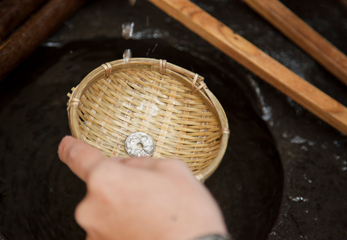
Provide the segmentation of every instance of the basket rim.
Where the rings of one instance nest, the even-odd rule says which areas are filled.
[[[157,71],[163,74],[165,74],[166,69],[170,74],[176,75],[187,82],[187,84],[194,85],[196,93],[200,96],[212,111],[219,121],[221,129],[220,146],[217,155],[210,165],[201,172],[194,176],[200,181],[206,180],[218,167],[225,153],[227,146],[229,135],[229,124],[224,110],[218,100],[214,95],[207,87],[205,83],[203,82],[204,78],[195,73],[171,63],[166,62],[165,60],[161,60],[150,58],[131,58],[126,64],[122,59],[109,62],[98,67],[85,76],[81,82],[74,88],[72,88],[72,94],[69,94],[68,109],[67,107],[70,130],[73,136],[78,139],[83,140],[78,127],[78,106],[80,101],[80,97],[83,95],[84,91],[102,76],[106,74],[106,78],[113,69],[119,69],[134,68],[143,65],[149,65],[153,71]],[[164,72],[160,72],[163,70],[163,66],[165,67]]]

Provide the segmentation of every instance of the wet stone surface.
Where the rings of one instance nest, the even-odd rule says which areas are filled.
[[[56,150],[61,137],[69,133],[66,112],[66,93],[90,71],[105,62],[121,58],[125,49],[131,49],[134,57],[152,57],[164,59],[196,72],[205,77],[209,88],[215,93],[227,112],[231,133],[228,149],[220,167],[206,184],[220,203],[230,231],[236,239],[347,239],[347,213],[347,145],[346,136],[335,130],[200,38],[147,1],[137,1],[133,7],[126,1],[99,0],[89,2],[53,36],[27,61],[0,85],[0,231],[8,239],[83,239],[84,233],[73,220],[74,205],[83,197],[85,186],[57,159]],[[323,68],[271,26],[240,0],[194,0],[198,5],[287,67],[345,105],[347,88]],[[297,1],[283,0],[282,2],[343,52],[347,54],[347,5],[345,0],[307,0]],[[135,28],[131,40],[114,40],[122,38],[122,23],[135,22]]]
[[[235,239],[263,239],[270,230],[279,210],[282,195],[283,177],[280,159],[273,139],[265,124],[257,114],[248,98],[225,69],[221,68],[217,69],[204,61],[171,47],[163,40],[148,40],[129,42],[122,39],[69,44],[59,49],[41,48],[13,74],[1,84],[0,113],[1,152],[6,153],[0,158],[3,195],[1,206],[1,232],[9,239],[84,239],[84,233],[76,224],[73,217],[74,207],[85,193],[84,184],[75,176],[59,160],[56,153],[58,143],[63,136],[69,133],[66,109],[66,93],[82,79],[87,73],[103,63],[114,59],[122,55],[122,50],[130,45],[135,55],[142,55],[155,43],[166,48],[165,50],[154,52],[153,57],[159,58],[164,52],[168,61],[188,68],[192,67],[206,78],[206,83],[223,105],[231,125],[231,135],[227,151],[221,166],[206,183],[220,204],[229,228]],[[118,51],[110,51],[114,44],[120,47]]]

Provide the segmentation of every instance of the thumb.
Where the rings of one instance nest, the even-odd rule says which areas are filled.
[[[107,159],[99,150],[93,147],[82,141],[76,139],[70,136],[65,136],[62,140],[59,146],[58,151],[59,158],[81,179],[85,182],[91,170],[98,162],[103,161]]]

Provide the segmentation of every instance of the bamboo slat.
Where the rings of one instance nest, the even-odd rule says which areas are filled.
[[[332,126],[347,135],[347,109],[341,104],[312,85],[266,54],[216,19],[188,0],[148,0],[151,2],[194,32],[231,57],[266,81],[323,120]]]
[[[243,0],[251,7],[295,43],[299,46],[340,80],[347,85],[347,56],[340,51],[297,16],[285,6],[277,0]]]
[[[73,136],[86,142],[99,149],[107,156],[116,156],[129,157],[124,146],[124,141],[131,133],[142,132],[149,134],[155,142],[155,151],[153,157],[160,158],[174,158],[179,159],[186,163],[200,181],[204,180],[216,170],[226,151],[229,134],[228,123],[224,110],[216,98],[207,88],[202,77],[187,70],[161,60],[152,59],[134,58],[127,63],[120,60],[104,64],[87,75],[79,85],[72,92],[68,105],[69,124]]]

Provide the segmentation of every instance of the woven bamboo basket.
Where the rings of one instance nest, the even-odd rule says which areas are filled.
[[[198,180],[202,181],[209,177],[216,169],[223,158],[227,145],[229,135],[228,122],[223,109],[216,98],[207,87],[202,77],[187,70],[162,60],[143,58],[133,58],[126,63],[122,60],[113,61],[102,65],[87,75],[77,87],[72,89],[68,103],[69,124],[73,136],[99,149],[107,156],[116,156],[129,157],[124,146],[124,141],[130,133],[141,132],[146,133],[152,137],[155,143],[155,149],[153,157],[160,158],[178,158],[187,164],[193,172]]]

